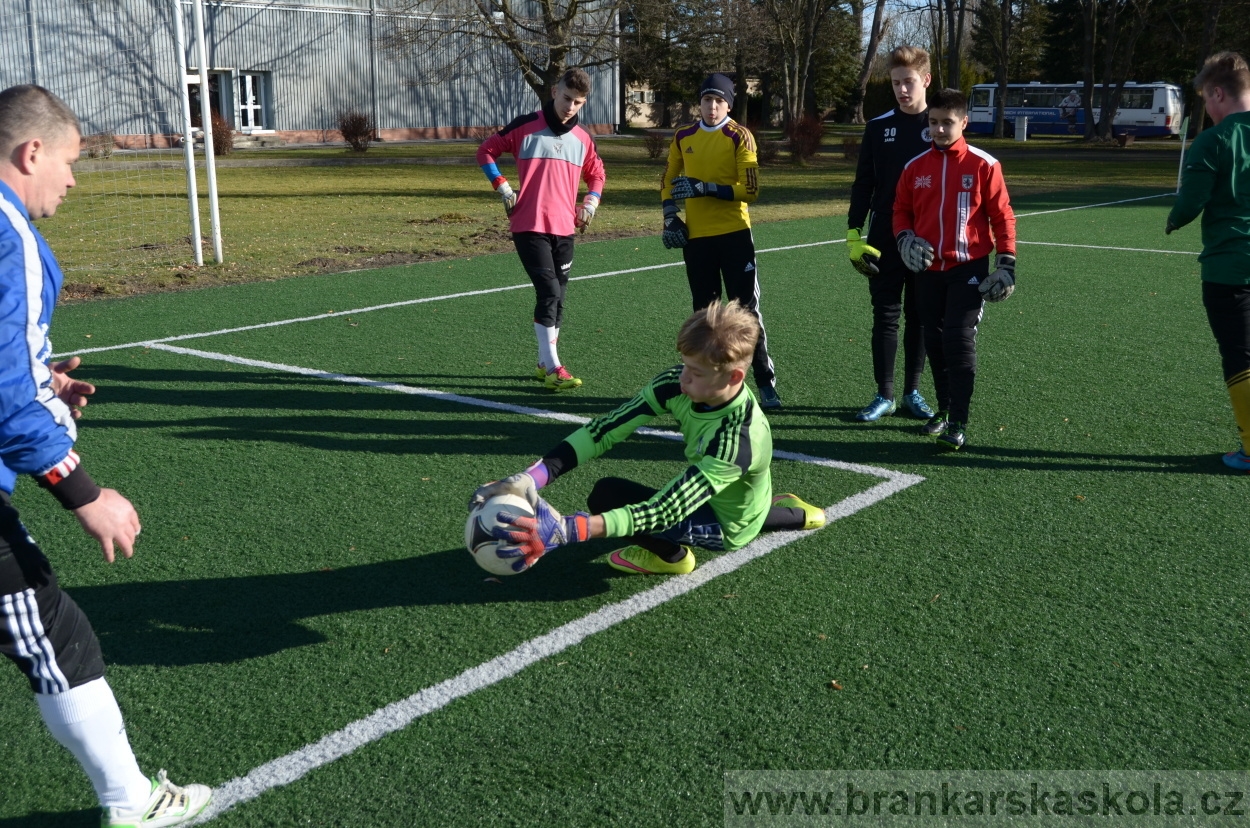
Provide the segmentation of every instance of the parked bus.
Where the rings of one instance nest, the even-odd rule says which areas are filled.
[[[1052,84],[1033,82],[1008,84],[1005,109],[1005,135],[1014,136],[1017,116],[1027,116],[1027,134],[1085,134],[1084,88],[1082,83]],[[1148,83],[1126,82],[1121,93],[1119,106],[1112,125],[1113,135],[1156,136],[1178,136],[1184,115],[1181,91],[1178,86],[1162,82]],[[968,133],[993,134],[996,104],[999,91],[997,84],[981,84],[973,86],[969,106]],[[1095,87],[1093,117],[1098,123],[1102,87],[1101,83]]]

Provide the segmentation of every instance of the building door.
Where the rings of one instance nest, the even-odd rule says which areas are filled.
[[[259,73],[240,73],[239,78],[239,105],[240,129],[245,130],[266,129],[264,106],[265,95],[264,82],[264,75]]]
[[[233,119],[233,108],[230,103],[230,72],[208,72],[209,99],[211,114],[224,118],[229,124]],[[191,110],[190,114],[192,125],[197,127],[201,126],[200,91],[199,84],[189,84],[188,88]],[[190,69],[190,74],[196,74],[198,70]]]

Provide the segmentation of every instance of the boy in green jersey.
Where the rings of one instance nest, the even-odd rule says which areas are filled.
[[[723,306],[719,301],[695,312],[683,325],[676,341],[683,362],[659,374],[630,401],[583,426],[523,472],[479,488],[470,502],[470,508],[504,492],[526,498],[536,512],[534,517],[501,513],[499,519],[515,527],[500,536],[513,544],[498,550],[500,557],[514,559],[513,569],[523,572],[548,551],[562,545],[600,537],[627,538],[631,544],[612,552],[610,566],[630,574],[683,574],[695,569],[694,546],[718,551],[739,549],[765,530],[812,529],[825,525],[825,513],[789,493],[773,497],[770,473],[772,442],[770,427],[758,400],[743,383],[760,332],[756,316],[735,301]],[[687,467],[659,491],[619,477],[598,480],[588,498],[589,511],[562,517],[537,492],[562,474],[603,453],[664,412],[674,416],[684,439]]]
[[[1203,250],[1200,255],[1203,301],[1221,355],[1224,377],[1241,437],[1240,447],[1224,455],[1224,463],[1235,470],[1250,473],[1250,263],[1250,67],[1240,54],[1224,51],[1208,58],[1194,82],[1215,125],[1199,134],[1185,158],[1181,188],[1167,220],[1166,234],[1184,226],[1201,214]]]

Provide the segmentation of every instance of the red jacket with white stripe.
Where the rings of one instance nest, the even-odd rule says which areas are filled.
[[[935,145],[907,163],[898,181],[894,205],[893,228],[895,236],[908,229],[934,246],[935,258],[930,270],[945,271],[967,262],[987,256],[996,248],[998,253],[1016,255],[1015,218],[999,164],[995,158],[984,151],[968,145],[962,136],[944,150]]]

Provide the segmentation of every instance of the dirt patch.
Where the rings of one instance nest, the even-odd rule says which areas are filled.
[[[323,271],[330,268],[338,266],[342,264],[337,260],[325,257],[314,257],[314,258],[295,263],[295,267],[300,268],[312,268]]]
[[[368,248],[363,246],[337,246],[332,249],[336,252],[347,254],[368,252]]]
[[[407,220],[407,224],[420,226],[465,224],[476,223],[476,220],[463,214],[453,212],[449,212],[434,218],[426,219],[411,219]]]

